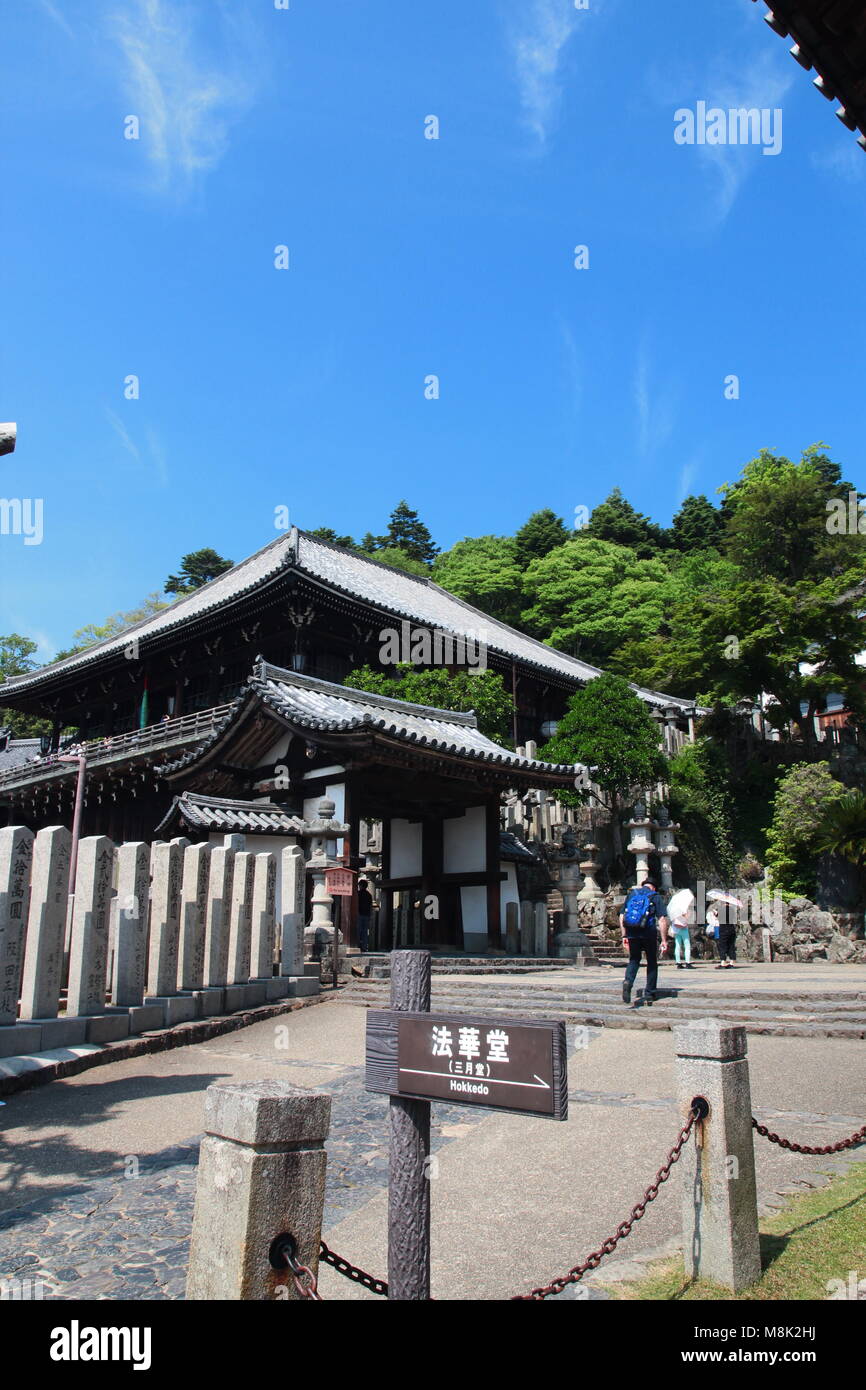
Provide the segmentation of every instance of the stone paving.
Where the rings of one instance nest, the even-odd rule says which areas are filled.
[[[0,1296],[34,1296],[34,1285],[55,1299],[183,1299],[199,1138],[183,1139],[185,1120],[200,1115],[201,1085],[221,1074],[284,1074],[333,1096],[324,1233],[339,1251],[385,1277],[383,1205],[387,1189],[387,1097],[366,1093],[359,1058],[365,1012],[341,1005],[294,1016],[292,1056],[279,1061],[261,1024],[211,1044],[199,1044],[150,1063],[162,1076],[142,1075],[143,1062],[101,1069],[105,1098],[93,1098],[88,1078],[56,1083],[17,1101],[18,1114],[6,1122],[12,1152],[36,1144],[11,1177],[13,1205],[0,1213],[0,1280],[13,1281]],[[436,1217],[438,1238],[448,1251],[439,1297],[493,1298],[525,1284],[508,1253],[508,1242],[525,1240],[512,1218],[523,1201],[523,1224],[535,1214],[542,1267],[557,1274],[597,1245],[598,1239],[624,1217],[675,1135],[678,1119],[668,1042],[587,1029],[587,1048],[570,1058],[571,1122],[565,1126],[499,1115],[487,1110],[437,1104],[433,1109],[433,1152],[442,1156],[445,1174]],[[832,1142],[862,1125],[863,1072],[852,1044],[826,1040],[820,1058],[800,1043],[795,1068],[789,1040],[764,1042],[755,1048],[756,1114],[773,1128],[813,1144]],[[762,1141],[758,1156],[762,1207],[780,1207],[787,1193],[818,1185],[864,1152],[835,1158],[803,1159],[782,1153]],[[679,1201],[673,1183],[629,1241],[620,1268],[631,1269],[677,1237]],[[84,1128],[57,1160],[50,1159],[53,1126],[65,1130],[64,1107],[74,1106]],[[327,1298],[371,1296],[326,1269],[322,1283]],[[136,1123],[142,1132],[181,1141],[131,1158]],[[486,1270],[475,1246],[480,1233],[484,1247],[499,1251],[500,1269]],[[587,1291],[571,1290],[562,1297],[608,1297],[598,1278]],[[544,1191],[564,1194],[559,1212],[549,1210]],[[43,1188],[37,1187],[39,1153],[46,1155]],[[488,1175],[505,1161],[501,1184],[491,1184]],[[813,1109],[796,1109],[811,1093]],[[115,1096],[121,1084],[126,1112]],[[144,1084],[164,1081],[162,1092]],[[109,1070],[125,1080],[109,1083]]]

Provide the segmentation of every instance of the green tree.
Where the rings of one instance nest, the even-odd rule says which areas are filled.
[[[667,548],[669,538],[667,532],[644,515],[636,511],[624,497],[619,487],[615,487],[606,500],[594,509],[582,534],[598,540],[609,542],[632,550],[638,558],[652,558],[661,550]]]
[[[26,674],[38,668],[39,663],[35,660],[37,642],[16,633],[0,637],[0,684],[10,677]],[[9,730],[13,738],[25,738],[36,737],[51,730],[50,721],[2,706],[0,710],[0,725]]]
[[[358,546],[352,537],[347,535],[339,536],[332,528],[326,527],[319,527],[308,532],[307,534],[314,538],[322,540],[350,550],[358,549]]]
[[[724,525],[723,517],[704,494],[687,497],[672,520],[671,537],[674,548],[682,552],[694,552],[716,547],[721,543]]]
[[[529,605],[522,613],[522,624],[531,632],[553,646],[597,664],[604,664],[613,650],[625,642],[656,632],[663,620],[670,577],[669,567],[661,559],[639,560],[632,549],[585,535],[579,536],[531,563],[524,575],[524,589]]]
[[[179,575],[170,575],[165,583],[164,592],[181,596],[191,593],[230,569],[234,562],[219,556],[217,552],[211,548],[203,548],[182,557]]]
[[[862,871],[866,863],[866,794],[858,788],[840,796],[828,798],[821,808],[815,839],[816,849],[836,855],[850,862]]]
[[[374,552],[374,558],[378,561],[400,570],[426,578],[429,574],[429,567],[402,547],[392,546],[386,546]]]
[[[169,605],[155,592],[146,597],[138,606],[128,611],[119,611],[111,615],[101,624],[87,624],[73,633],[73,645],[68,649],[58,652],[55,661],[62,660],[99,642],[118,635],[137,623],[163,610]]]
[[[818,854],[825,846],[827,838],[826,824],[833,807],[847,797],[847,788],[834,777],[827,762],[796,764],[779,779],[774,800],[772,823],[767,838],[766,864],[772,886],[780,891],[814,897]]]
[[[664,774],[666,761],[660,749],[658,730],[644,703],[636,696],[622,677],[607,673],[594,679],[570,697],[567,710],[559,724],[556,735],[538,753],[546,761],[565,764],[581,763],[590,768],[593,781],[608,793],[611,804],[615,855],[622,861],[621,802],[635,789],[644,787]]]
[[[516,556],[516,545],[512,539],[490,535],[463,539],[437,557],[432,570],[432,579],[444,589],[501,621],[514,624],[519,618],[522,574]]]
[[[420,669],[408,664],[401,664],[395,678],[366,665],[349,673],[343,682],[346,686],[438,709],[475,713],[480,731],[505,746],[511,747],[510,737],[513,705],[500,675],[489,670],[473,672],[463,671],[453,674],[444,668]]]
[[[570,539],[572,535],[565,526],[563,520],[549,508],[534,512],[517,532],[514,538],[514,553],[517,565],[524,570],[533,560],[541,558]]]
[[[432,564],[438,552],[428,528],[420,520],[417,512],[411,510],[405,500],[401,500],[390,515],[387,536],[379,539],[384,541],[382,548],[395,548],[405,552],[413,559],[427,565]]]

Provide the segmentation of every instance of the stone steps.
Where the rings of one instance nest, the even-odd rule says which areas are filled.
[[[666,1029],[710,1014],[727,1021],[743,1023],[750,1032],[786,1036],[866,1037],[866,996],[855,992],[812,994],[775,991],[743,994],[691,990],[677,996],[663,993],[651,1008],[642,1005],[640,989],[634,992],[637,1009],[621,1003],[620,984],[592,988],[535,983],[525,989],[456,981],[434,984],[432,1010],[440,1012],[535,1018],[543,1021],[561,1019],[569,1023],[603,1027]],[[355,981],[343,994],[345,1002],[380,1008],[389,1007],[389,985],[383,981]]]
[[[476,975],[485,976],[548,973],[552,971],[574,971],[574,963],[568,959],[535,957],[492,956],[474,957],[432,955],[431,960],[431,971],[433,976],[461,975]],[[386,955],[369,956],[349,959],[351,964],[365,963],[370,965],[372,978],[386,980],[390,978],[390,957]]]

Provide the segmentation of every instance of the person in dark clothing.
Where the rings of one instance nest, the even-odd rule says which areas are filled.
[[[661,952],[666,955],[668,947],[668,919],[666,915],[666,902],[656,890],[655,882],[648,877],[642,885],[630,890],[619,919],[623,944],[630,954],[622,990],[623,1003],[630,1003],[632,989],[640,967],[642,955],[646,956],[647,974],[643,1000],[648,1004],[653,1003],[656,994],[658,974],[658,933],[661,932]]]
[[[736,956],[736,934],[737,930],[736,911],[734,907],[724,904],[720,913],[717,931],[717,943],[720,960],[717,969],[729,969],[733,967]]]
[[[359,949],[362,954],[367,952],[369,943],[369,936],[373,904],[373,899],[366,879],[360,879],[358,883],[357,902],[357,911],[358,939]]]

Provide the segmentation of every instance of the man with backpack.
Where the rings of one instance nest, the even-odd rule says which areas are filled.
[[[630,1003],[632,989],[640,967],[642,954],[646,955],[647,975],[643,1001],[649,1005],[654,1001],[658,976],[658,929],[662,937],[662,955],[668,951],[668,921],[665,901],[656,890],[654,881],[649,876],[642,884],[630,890],[619,918],[623,944],[628,950],[629,958],[622,990],[623,1003]]]

